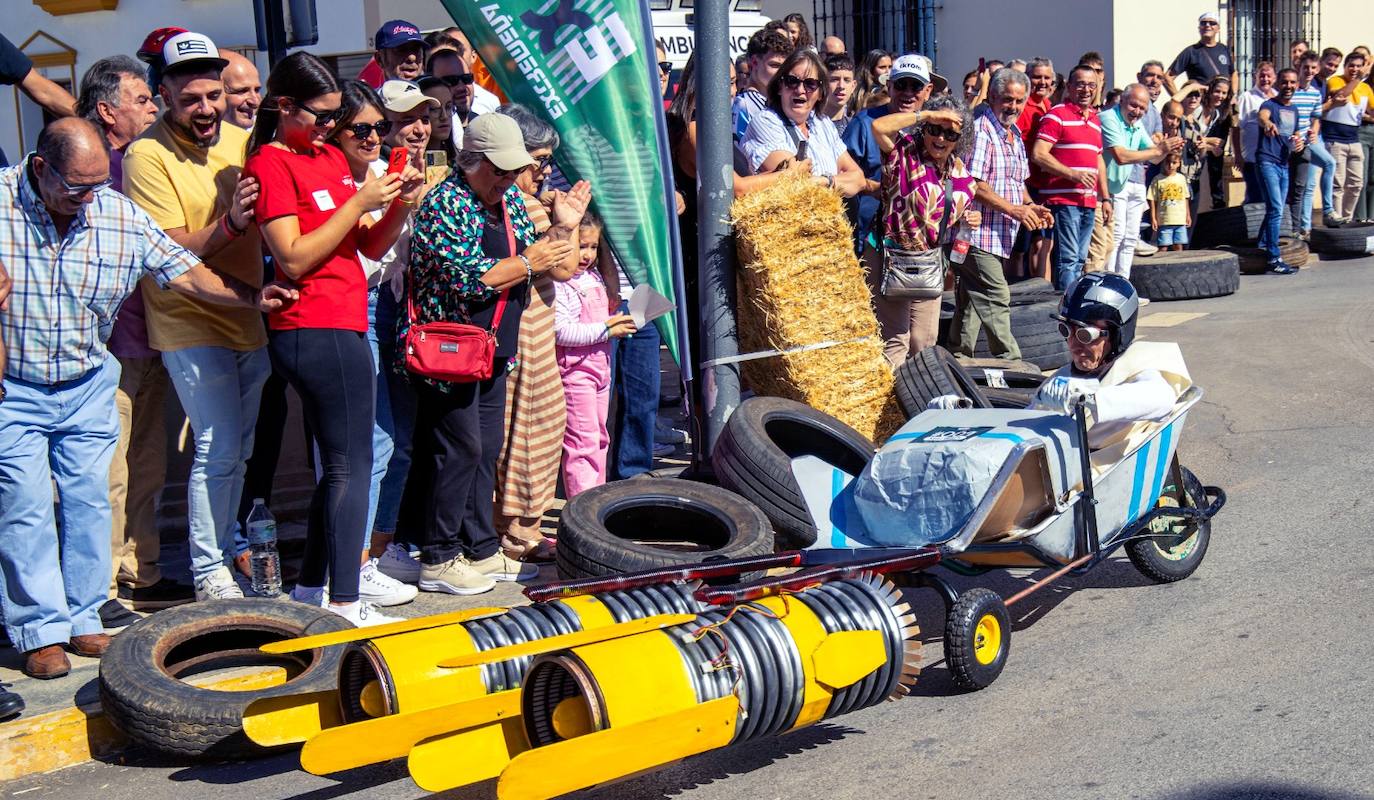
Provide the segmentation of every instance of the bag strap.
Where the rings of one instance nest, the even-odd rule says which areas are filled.
[[[490,331],[494,336],[499,328],[509,296],[509,289],[504,289],[501,294],[496,307]],[[409,269],[403,275],[406,287],[408,325],[414,326],[415,321],[415,311],[413,301],[413,286]],[[510,256],[515,256],[515,241],[513,228],[510,222],[509,212],[503,200],[503,219],[507,235]]]
[[[950,166],[951,173],[947,175],[943,183],[944,197],[944,204],[942,217],[936,241],[932,243],[930,249],[934,249],[940,246],[948,227],[948,223],[952,212],[952,163]]]

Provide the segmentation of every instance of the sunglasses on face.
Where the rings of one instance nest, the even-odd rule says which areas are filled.
[[[536,173],[541,173],[549,167],[552,158],[551,154],[534,159],[534,164],[527,168],[532,169]]]
[[[961,132],[957,131],[932,124],[928,124],[922,127],[923,134],[935,138],[942,138],[947,142],[953,143],[958,141],[961,136]]]
[[[665,75],[670,74],[674,65],[669,61],[662,61],[658,63],[657,61],[660,72]]]
[[[894,91],[908,93],[914,93],[918,92],[924,87],[917,81],[909,79],[900,79],[892,83],[892,87]]]
[[[1204,21],[1198,24],[1200,28],[1205,28],[1218,27],[1219,23],[1211,21]]]
[[[317,127],[325,127],[335,122],[341,118],[343,114],[343,110],[339,108],[321,111],[317,111],[302,103],[295,106],[298,110],[310,113],[314,118],[314,125]]]
[[[1081,344],[1087,345],[1106,335],[1105,331],[1092,326],[1084,326],[1072,325],[1061,321],[1058,325],[1059,333],[1066,339],[1071,337]]]
[[[782,79],[783,87],[793,90],[803,86],[807,93],[817,92],[822,83],[816,78],[808,78],[804,79],[791,75],[785,75]]]
[[[429,117],[436,119],[442,119],[446,117],[451,116],[457,113],[457,104],[452,102],[434,108],[432,105],[428,110]]]
[[[113,182],[111,178],[92,184],[73,184],[67,181],[63,175],[54,167],[50,164],[46,164],[49,171],[58,178],[63,187],[64,194],[69,197],[81,197],[111,186]]]
[[[475,77],[471,72],[459,75],[454,75],[446,76],[440,79],[447,86],[452,87],[460,84],[466,86],[472,86],[475,81]]]
[[[374,123],[355,123],[344,128],[351,133],[357,139],[366,139],[370,133],[375,131],[379,138],[387,136],[391,131],[393,127],[393,123],[388,120],[384,120]]]
[[[504,179],[518,174],[521,170],[506,170],[499,167],[488,158],[484,158],[493,171],[494,176],[498,179]]]

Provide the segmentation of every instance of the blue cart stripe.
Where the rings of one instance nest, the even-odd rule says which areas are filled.
[[[1148,500],[1152,505],[1156,503],[1162,491],[1164,479],[1169,467],[1169,451],[1173,434],[1174,426],[1171,424],[1164,429],[1160,436],[1160,449],[1158,454],[1155,478],[1152,493]],[[1144,513],[1145,509],[1140,512]]]
[[[993,438],[1006,439],[1018,443],[1024,441],[1023,437],[1012,433],[996,432],[988,432],[979,435],[982,438]]]
[[[1128,506],[1131,521],[1138,518],[1141,512],[1139,508],[1151,447],[1153,440],[1147,442],[1139,448],[1135,456],[1137,460],[1134,475],[1131,497]]]
[[[889,438],[888,442],[910,439],[916,439],[929,433],[929,431],[914,431],[916,432],[899,433],[895,434]]]
[[[833,468],[832,474],[830,518],[832,526],[831,537],[832,547],[841,548],[846,547],[846,535],[835,522],[834,503],[844,488],[843,473],[839,468]]]

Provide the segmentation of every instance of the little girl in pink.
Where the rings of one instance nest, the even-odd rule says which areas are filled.
[[[588,212],[581,224],[579,232],[580,246],[578,267],[571,275],[561,275],[557,268],[549,272],[556,282],[555,325],[556,354],[566,398],[567,420],[564,439],[563,478],[568,499],[605,481],[607,452],[609,444],[607,421],[610,390],[610,338],[631,335],[636,328],[629,314],[611,315],[605,284],[597,268],[601,222]]]

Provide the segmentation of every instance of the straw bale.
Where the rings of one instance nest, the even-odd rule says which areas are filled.
[[[746,382],[759,394],[794,399],[836,417],[880,444],[904,422],[893,392],[893,373],[882,355],[882,346],[863,270],[853,251],[852,232],[839,195],[802,177],[788,175],[761,191],[749,194],[733,203],[732,214],[739,258],[738,283],[738,327],[741,351],[785,350],[826,342],[842,342],[835,346],[743,362],[742,366]]]

